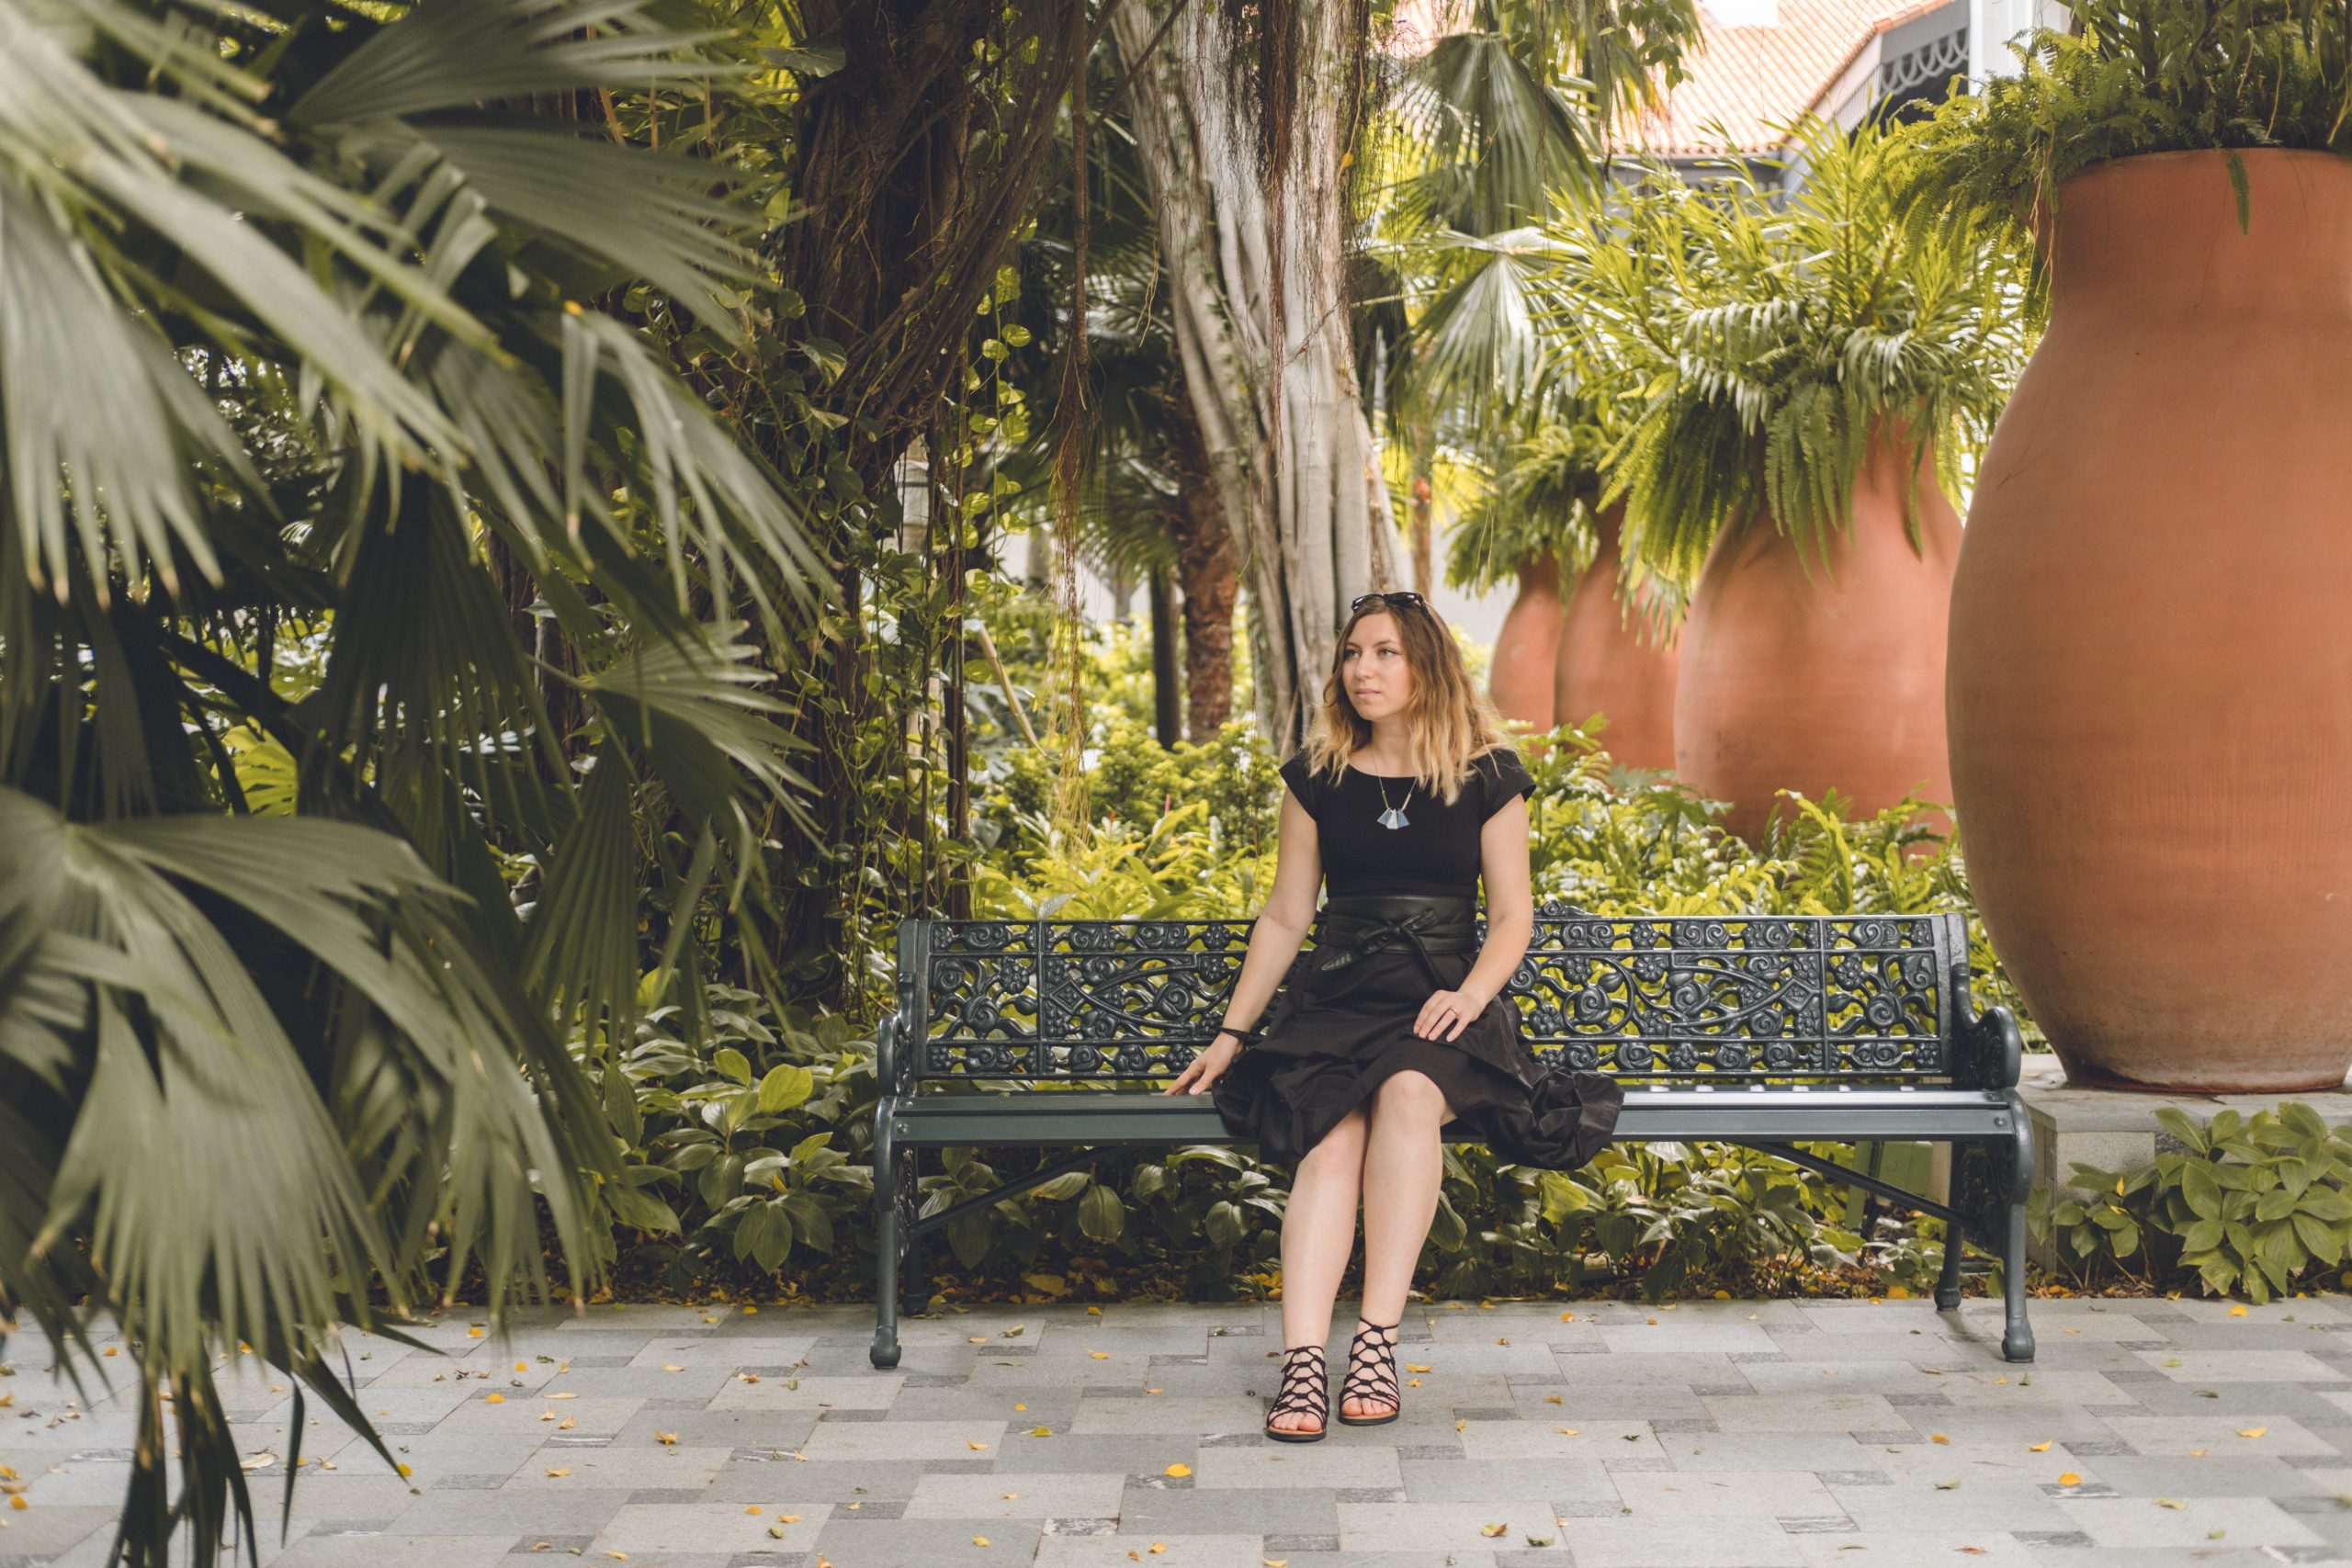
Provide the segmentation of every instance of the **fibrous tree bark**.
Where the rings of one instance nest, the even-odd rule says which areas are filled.
[[[1240,588],[1237,554],[1186,391],[1179,386],[1164,393],[1166,448],[1178,490],[1170,514],[1170,530],[1175,541],[1183,633],[1187,735],[1195,743],[1208,742],[1231,717],[1233,620]]]
[[[1203,0],[1115,0],[1112,29],[1129,69],[1132,117],[1154,201],[1185,387],[1218,502],[1251,595],[1258,720],[1269,741],[1283,750],[1297,743],[1320,696],[1350,599],[1396,581],[1393,519],[1357,384],[1341,253],[1348,221],[1345,181],[1366,20],[1355,0],[1263,0],[1238,14],[1280,41],[1282,87],[1265,94],[1238,66],[1234,21]]]

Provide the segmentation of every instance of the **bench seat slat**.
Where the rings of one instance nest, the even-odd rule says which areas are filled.
[[[1989,1090],[1838,1089],[1804,1093],[1629,1089],[1615,1134],[1618,1139],[1809,1140],[2009,1138],[2013,1111],[2007,1095]],[[932,1146],[963,1144],[1009,1146],[1236,1142],[1211,1104],[1141,1093],[1046,1091],[931,1096],[899,1103],[892,1111],[893,1131],[906,1142]]]

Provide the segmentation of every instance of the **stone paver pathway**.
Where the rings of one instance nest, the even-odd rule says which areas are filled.
[[[2225,1568],[2352,1562],[2352,1298],[2328,1295],[2247,1309],[2199,1301],[2035,1301],[2039,1360],[2018,1367],[1999,1359],[2000,1303],[1971,1299],[1953,1315],[1923,1302],[1700,1302],[1657,1309],[1617,1303],[1412,1306],[1402,1327],[1405,1417],[1305,1446],[1268,1443],[1259,1428],[1276,1381],[1277,1307],[1182,1304],[986,1308],[905,1321],[900,1367],[869,1366],[870,1309],[625,1308],[538,1316],[504,1344],[476,1337],[460,1311],[424,1332],[440,1356],[367,1338],[350,1346],[363,1401],[412,1474],[399,1478],[312,1403],[289,1529],[277,1529],[292,1401],[263,1373],[240,1374],[232,1397],[266,1523],[261,1560],[280,1568],[473,1568],[573,1560],[648,1568],[946,1568],[950,1565],[1355,1568],[1820,1568],[2204,1563]],[[83,1568],[104,1560],[134,1422],[119,1399],[77,1411],[28,1337],[16,1337],[0,1416],[0,1460],[30,1485],[0,1530],[0,1568]],[[1336,1385],[1355,1303],[1343,1301],[1329,1344]]]

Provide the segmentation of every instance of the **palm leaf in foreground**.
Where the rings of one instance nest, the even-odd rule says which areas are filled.
[[[0,790],[0,838],[14,857],[0,945],[0,1100],[34,1127],[63,1130],[54,1172],[0,1165],[0,1236],[32,1238],[0,1254],[0,1314],[28,1314],[57,1346],[83,1345],[102,1317],[121,1332],[143,1386],[142,1425],[169,1389],[185,1484],[178,1504],[164,1507],[169,1446],[156,1426],[134,1452],[133,1506],[124,1521],[134,1561],[158,1561],[160,1532],[176,1514],[216,1526],[222,1496],[250,1541],[252,1515],[214,1384],[214,1366],[244,1342],[311,1385],[373,1439],[323,1360],[337,1325],[398,1319],[477,1260],[495,1298],[518,1280],[547,1287],[537,1214],[543,1201],[576,1292],[589,1252],[575,1174],[610,1171],[598,1106],[560,1043],[512,982],[473,959],[450,891],[397,839],[347,824],[300,818],[178,818],[77,825],[17,791]],[[198,1533],[199,1557],[220,1539],[217,1527]]]

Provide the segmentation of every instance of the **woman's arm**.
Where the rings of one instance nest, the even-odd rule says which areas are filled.
[[[1526,801],[1515,795],[1486,821],[1481,831],[1482,878],[1488,930],[1478,958],[1458,989],[1472,1005],[1469,1015],[1474,1017],[1504,990],[1531,942],[1534,921]]]
[[[1317,827],[1296,797],[1285,787],[1279,818],[1276,871],[1265,906],[1257,918],[1222,1023],[1240,1030],[1252,1027],[1297,953],[1312,926],[1322,874]],[[1241,1047],[1237,1040],[1224,1036],[1191,1063],[1170,1084],[1163,1093],[1203,1092],[1220,1075]]]

